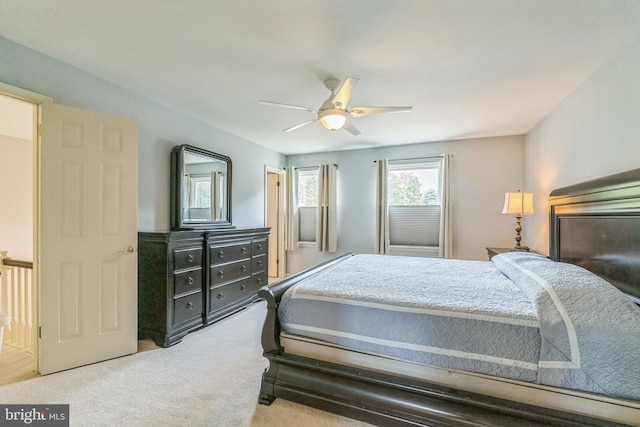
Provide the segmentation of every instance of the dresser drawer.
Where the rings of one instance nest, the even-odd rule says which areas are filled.
[[[266,254],[267,248],[268,242],[267,244],[267,239],[254,239],[252,243],[252,256],[254,256],[262,254]]]
[[[250,284],[252,278],[248,278],[225,285],[210,289],[209,298],[209,311],[214,312],[229,305],[250,297],[253,291]]]
[[[247,240],[236,244],[228,245],[217,245],[209,247],[210,255],[210,263],[214,265],[226,263],[250,257],[251,241]]]
[[[252,275],[250,285],[253,291],[257,291],[258,290],[262,287],[268,284],[267,274],[266,270],[262,272],[257,274]]]
[[[267,259],[266,255],[260,255],[253,258],[252,259],[252,273],[258,273],[266,270],[267,266]]]
[[[189,270],[177,273],[174,273],[174,296],[179,296],[182,294],[197,290],[201,290],[202,286],[202,268],[197,268],[199,269]]]
[[[202,304],[203,306],[202,292],[197,292],[195,293],[174,299],[173,306],[174,304],[174,318],[173,325],[177,325],[188,320],[190,320],[202,315]]]
[[[180,270],[189,268],[200,267],[202,266],[202,257],[203,251],[202,247],[198,247],[194,248],[181,248],[173,250],[174,262],[174,270]]]
[[[210,285],[218,285],[250,276],[251,272],[251,259],[244,259],[236,262],[225,264],[212,266],[210,269]]]

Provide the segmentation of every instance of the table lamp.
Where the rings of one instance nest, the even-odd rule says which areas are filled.
[[[503,206],[502,214],[511,214],[516,215],[516,245],[511,251],[528,251],[529,248],[520,244],[521,240],[521,230],[522,232],[521,219],[522,215],[530,215],[534,213],[533,206],[533,193],[524,193],[519,190],[516,192],[505,193],[504,208]]]

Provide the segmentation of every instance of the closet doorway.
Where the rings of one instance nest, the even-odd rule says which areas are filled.
[[[286,272],[284,242],[284,169],[267,166],[265,168],[265,222],[266,226],[271,227],[269,242],[268,274],[270,283],[285,278]]]
[[[35,314],[37,310],[35,298],[37,293],[34,287],[33,275],[34,247],[34,191],[35,173],[34,166],[37,108],[35,104],[16,98],[0,94],[0,181],[3,185],[2,196],[3,201],[0,205],[0,325],[3,337],[0,349],[0,385],[11,383],[31,378],[37,375],[36,357],[37,351],[36,324]]]

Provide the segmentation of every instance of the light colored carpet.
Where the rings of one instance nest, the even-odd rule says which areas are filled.
[[[363,423],[279,399],[269,407],[257,404],[262,372],[268,366],[260,345],[261,328],[266,312],[266,303],[260,302],[237,314],[186,336],[181,343],[166,349],[158,348],[149,341],[140,341],[140,351],[133,355],[15,383],[0,387],[0,404],[50,404],[57,403],[70,404],[70,426],[254,426],[368,426]]]

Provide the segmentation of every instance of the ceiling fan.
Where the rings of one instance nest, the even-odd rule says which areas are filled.
[[[318,121],[327,129],[333,131],[343,128],[355,135],[359,135],[360,131],[349,121],[349,116],[354,118],[378,114],[410,112],[413,107],[354,107],[348,111],[348,104],[359,79],[347,77],[341,86],[339,80],[334,78],[328,78],[324,82],[325,87],[331,91],[331,95],[322,104],[318,109],[304,107],[267,101],[259,101],[260,104],[286,108],[306,110],[317,115],[316,119],[306,121],[283,130],[289,132],[300,128],[310,123]]]

